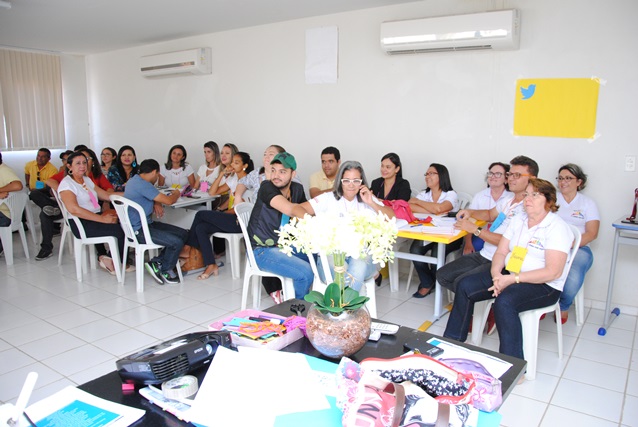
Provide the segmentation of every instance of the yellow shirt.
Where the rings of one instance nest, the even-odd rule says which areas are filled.
[[[58,169],[50,162],[49,162],[41,169],[38,168],[37,161],[33,160],[26,164],[24,170],[25,174],[30,176],[28,184],[29,189],[33,189],[37,188],[36,184],[38,180],[38,170],[39,172],[39,179],[43,184],[52,176],[58,173]]]
[[[0,164],[0,188],[6,186],[12,182],[20,180],[13,170],[5,164]],[[5,203],[0,206],[0,211],[6,216],[10,219],[10,212],[8,207]]]

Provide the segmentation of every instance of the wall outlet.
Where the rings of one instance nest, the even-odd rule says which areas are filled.
[[[628,172],[634,172],[636,169],[636,157],[634,156],[626,156],[625,159],[625,171]]]

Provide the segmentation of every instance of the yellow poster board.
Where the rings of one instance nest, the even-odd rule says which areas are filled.
[[[535,136],[592,139],[595,134],[597,108],[600,80],[596,78],[557,78],[555,79],[519,79],[516,83],[516,90],[514,114],[514,136]]]

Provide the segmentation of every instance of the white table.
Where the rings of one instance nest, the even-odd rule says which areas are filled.
[[[611,225],[615,228],[615,233],[614,240],[611,263],[610,272],[606,305],[604,313],[603,324],[598,331],[599,335],[604,336],[611,323],[620,315],[620,311],[617,306],[610,312],[611,301],[615,277],[616,265],[617,260],[618,246],[622,244],[636,246],[638,246],[638,223],[623,223],[624,218],[620,218]]]

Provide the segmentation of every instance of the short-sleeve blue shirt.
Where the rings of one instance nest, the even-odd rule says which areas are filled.
[[[143,208],[147,218],[148,223],[152,223],[152,217],[154,202],[154,200],[160,192],[155,186],[142,178],[140,175],[134,175],[127,183],[124,194],[125,197],[139,204]],[[137,211],[129,208],[129,216],[133,227],[136,231],[140,229],[142,225]]]

